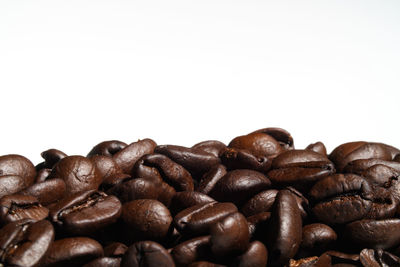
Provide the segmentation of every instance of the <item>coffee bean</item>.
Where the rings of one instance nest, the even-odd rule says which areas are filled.
[[[275,200],[278,190],[274,189],[269,189],[271,190],[266,190],[259,193],[254,196],[245,203],[241,209],[241,212],[246,216],[250,216],[263,212],[269,211],[271,208]]]
[[[256,156],[263,156],[271,158],[275,157],[283,151],[282,147],[280,145],[276,139],[269,135],[264,133],[259,132],[255,132],[247,135],[241,136],[235,138],[229,143],[228,147],[233,148],[246,150]]]
[[[246,150],[242,149],[234,148],[226,148],[222,154],[221,159],[222,163],[226,166],[228,170],[243,169],[248,169],[257,171],[265,173],[271,168],[272,160],[265,156],[260,155],[256,156]]]
[[[276,140],[278,141],[278,142],[284,150],[287,150],[294,149],[294,143],[293,138],[289,132],[284,129],[276,127],[267,127],[269,128],[265,128],[254,131],[253,133],[263,133],[268,135],[272,137]]]
[[[90,158],[90,159],[94,165],[102,179],[101,180],[103,181],[111,177],[114,177],[118,175],[123,173],[122,170],[112,158],[107,156],[101,155],[95,155],[91,157]]]
[[[327,151],[325,145],[321,142],[317,142],[312,144],[311,144],[306,147],[306,150],[310,150],[318,153],[324,156],[327,156]]]
[[[54,165],[62,159],[66,157],[67,155],[63,152],[59,150],[55,149],[48,149],[50,150],[43,151],[41,154],[42,157],[45,161],[43,167],[45,168],[52,169]]]
[[[217,157],[220,157],[223,151],[226,147],[227,146],[223,143],[219,141],[215,140],[207,140],[209,141],[204,141],[196,144],[193,146],[191,147],[194,149],[201,150],[208,153],[212,154]]]
[[[26,187],[25,182],[23,178],[17,175],[3,175],[5,176],[0,176],[0,198],[4,196],[16,193],[22,190]]]
[[[204,174],[196,190],[202,193],[207,194],[211,191],[217,182],[227,173],[226,168],[224,165],[219,164],[210,169],[207,173]]]
[[[235,258],[229,266],[236,267],[251,267],[255,266],[264,267],[267,265],[268,253],[267,249],[263,243],[258,241],[252,241],[254,242],[250,243],[248,249],[241,255]]]
[[[59,200],[65,196],[66,192],[66,185],[63,179],[57,178],[49,179],[42,182],[38,182],[23,190],[18,193],[24,195],[28,195],[36,197],[41,205],[47,206],[48,205]]]
[[[105,141],[100,143],[93,147],[91,151],[89,152],[87,156],[90,157],[96,155],[102,155],[106,156],[111,157],[118,152],[126,147],[127,145],[126,143],[116,140],[111,140],[109,141]]]
[[[11,154],[9,155],[0,156],[0,176],[11,175],[15,175],[20,176],[23,180],[26,187],[32,185],[34,182],[36,174],[36,170],[32,162],[23,156],[19,155]]]
[[[183,191],[181,192],[177,192],[172,199],[171,203],[171,207],[170,209],[173,214],[176,214],[181,211],[187,208],[200,204],[204,204],[214,202],[215,200],[207,195],[199,192],[193,191]]]
[[[210,235],[204,236],[194,238],[183,242],[176,246],[171,250],[171,254],[177,266],[186,266],[194,262],[210,258],[211,251],[210,248]]]
[[[318,255],[330,248],[334,243],[337,239],[337,235],[333,229],[327,225],[319,223],[312,223],[314,224],[305,225],[303,228],[302,241],[299,247],[302,249]]]
[[[150,267],[174,267],[175,265],[173,259],[164,247],[157,243],[152,241],[142,241],[133,244],[129,247],[122,259],[121,263],[121,267],[139,267],[143,266]]]

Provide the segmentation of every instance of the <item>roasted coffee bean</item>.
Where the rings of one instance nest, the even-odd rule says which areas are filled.
[[[156,180],[160,180],[156,177],[162,177],[162,181],[163,180],[175,188],[176,191],[194,191],[194,185],[193,180],[189,172],[183,167],[166,156],[161,154],[149,154],[139,159],[138,163],[133,170],[141,169],[140,165],[143,165],[155,168],[150,172],[155,173],[159,173],[155,176],[145,176]]]
[[[300,245],[301,249],[306,251],[313,255],[320,255],[324,251],[330,248],[334,244],[337,239],[337,234],[332,228],[327,225],[319,223],[312,223],[314,224],[305,225],[303,228],[302,241]]]
[[[351,174],[337,174],[326,177],[315,184],[308,194],[319,202],[313,208],[314,215],[320,220],[328,224],[346,223],[361,219],[367,215],[370,210],[372,205],[373,195],[372,190],[370,185],[363,177]]]
[[[366,219],[357,221],[351,223],[346,225],[346,235],[349,241],[361,247],[367,248],[378,249],[386,249],[394,247],[400,244],[400,219],[394,218],[393,219],[377,220]]]
[[[225,267],[225,265],[222,265],[206,261],[199,261],[197,262],[191,263],[191,264],[187,266],[190,267]]]
[[[43,168],[45,169],[41,169],[37,172],[35,180],[36,183],[42,182],[46,180],[49,176],[51,172],[51,169]]]
[[[302,258],[297,260],[291,259],[290,259],[289,263],[289,267],[316,267],[331,266],[330,262],[330,258],[328,258],[329,262],[328,264],[322,265],[318,265],[318,260],[320,259],[316,256],[314,256],[312,257]]]
[[[114,196],[108,196],[103,192],[92,190],[66,197],[50,207],[50,217],[53,222],[61,228],[61,230],[74,235],[84,235],[92,233],[109,225],[117,221],[121,214],[121,202]]]
[[[202,193],[207,194],[211,191],[217,182],[227,173],[226,169],[224,165],[219,164],[210,169],[207,173],[204,174],[196,190]]]
[[[202,237],[197,237],[183,242],[176,246],[171,250],[171,254],[177,266],[186,266],[191,263],[209,258],[211,253],[210,246],[210,236],[200,236]]]
[[[222,154],[221,159],[222,163],[226,166],[228,170],[241,169],[249,169],[265,173],[271,168],[272,160],[265,156],[256,156],[247,151],[247,150],[235,148],[226,148]]]
[[[129,178],[118,184],[113,187],[106,192],[108,193],[117,196],[123,203],[126,202],[138,199],[157,199],[159,195],[160,187],[159,183],[157,183],[152,180],[143,178],[139,178],[135,179]]]
[[[215,140],[207,140],[209,141],[204,141],[196,144],[191,148],[195,149],[200,150],[207,152],[216,156],[216,157],[220,157],[220,156],[225,148],[226,148],[226,145],[223,143],[219,141]]]
[[[9,155],[0,156],[0,176],[11,175],[15,175],[20,176],[23,180],[26,187],[32,185],[34,182],[36,174],[36,170],[32,162],[23,156],[19,155],[11,154]]]
[[[281,266],[289,263],[289,261],[296,254],[302,239],[302,221],[300,211],[296,202],[296,200],[292,193],[288,190],[280,190],[277,195],[273,206],[268,236],[269,242],[267,243],[269,246],[269,260],[272,266]]]
[[[262,212],[270,211],[275,200],[278,190],[274,189],[269,189],[271,190],[266,190],[259,193],[254,196],[250,199],[242,206],[241,211],[245,216],[251,216],[259,213]]]
[[[370,249],[363,249],[360,253],[360,260],[363,265],[363,266],[370,267],[379,267],[383,266],[398,267],[400,266],[400,258],[388,252],[384,251],[380,249],[376,250]]]
[[[181,211],[174,218],[174,224],[179,232],[187,234],[196,235],[209,234],[210,228],[217,222],[229,215],[238,211],[235,205],[231,203],[226,203],[210,202],[212,203],[202,204],[196,205]]]
[[[4,196],[16,193],[22,190],[26,187],[25,182],[23,178],[17,175],[3,175],[5,176],[0,176],[0,198]]]
[[[267,264],[268,256],[268,252],[264,244],[258,241],[253,241],[249,246],[247,250],[241,255],[235,258],[229,266],[236,267],[256,267],[254,266],[265,267]]]
[[[102,155],[106,156],[111,157],[118,152],[127,146],[127,144],[123,142],[116,140],[112,140],[110,141],[105,141],[100,143],[93,147],[91,151],[89,152],[87,156],[90,157],[96,155]]]
[[[321,142],[317,142],[312,144],[311,144],[306,147],[306,150],[310,150],[318,153],[326,157],[327,157],[327,151],[325,145]]]
[[[247,135],[241,136],[235,138],[229,143],[228,147],[233,148],[246,150],[256,156],[262,156],[270,158],[274,158],[282,152],[284,151],[276,139],[269,135],[259,132],[254,132],[256,133],[251,133]]]
[[[359,174],[360,175],[368,169],[376,165],[382,165],[392,169],[397,172],[400,172],[400,163],[398,162],[379,159],[372,158],[370,159],[362,159],[354,160],[348,163],[342,172]]]
[[[121,267],[140,267],[144,266],[149,267],[174,267],[175,265],[173,260],[171,256],[165,248],[159,244],[155,242],[151,241],[140,241],[142,242],[137,242],[130,246],[123,257],[121,263]]]
[[[222,257],[227,257],[226,256],[244,253],[247,249],[249,245],[249,230],[246,218],[240,213],[236,212],[227,216],[212,226],[210,232],[211,236],[210,240],[211,246],[211,250],[214,255]]]
[[[102,182],[102,178],[94,165],[91,160],[82,156],[67,156],[59,161],[54,167],[50,175],[51,178],[61,178],[65,181],[67,189],[67,195],[72,195],[78,192],[93,190],[97,189]]]
[[[122,259],[120,258],[105,257],[101,257],[91,261],[83,266],[84,267],[120,267],[120,264]]]
[[[219,201],[232,202],[239,205],[243,204],[255,194],[267,189],[270,187],[271,183],[269,179],[266,176],[259,172],[251,170],[234,170],[229,172],[217,182],[211,191],[209,195]]]
[[[167,237],[171,230],[172,217],[167,207],[157,200],[147,199],[141,199],[124,203],[122,209],[122,219],[127,227],[130,235],[139,240],[144,240],[148,239],[155,240],[161,240]]]
[[[335,165],[338,172],[341,172],[346,166],[346,165],[355,160],[364,159],[370,159],[372,158],[386,160],[392,160],[392,156],[391,152],[385,145],[378,143],[356,142],[350,142],[341,145],[337,147],[330,153],[329,158]]]
[[[326,158],[325,156],[310,150],[290,150],[282,153],[273,160],[272,166],[272,170],[269,171],[267,175],[274,185],[282,187],[291,185],[302,192],[307,192],[314,183],[322,178],[334,173],[335,169],[333,163]]]
[[[27,219],[9,223],[0,229],[0,266],[36,266],[44,255],[45,255],[54,239],[54,229],[50,222],[45,220],[34,222],[28,219]]]
[[[53,267],[60,267],[81,266],[95,259],[103,256],[103,249],[101,245],[96,241],[92,239],[84,237],[74,237],[72,238],[66,238],[54,241],[51,246],[45,257],[41,260],[40,266]]]
[[[290,133],[284,129],[276,127],[267,127],[269,128],[265,128],[254,131],[253,133],[263,133],[268,135],[274,138],[274,139],[278,141],[282,148],[286,150],[290,149],[294,149],[294,142],[292,137]]]
[[[122,257],[125,253],[128,248],[125,244],[118,242],[114,242],[104,247],[104,256],[107,257]]]
[[[63,152],[59,150],[55,149],[48,149],[50,150],[43,151],[41,154],[42,157],[45,161],[43,167],[45,168],[52,169],[54,165],[62,159],[66,157],[68,155]]]
[[[31,196],[19,195],[8,195],[0,198],[0,225],[3,225],[7,223],[16,221],[24,219],[30,219],[33,221],[39,221],[44,219],[49,215],[49,211],[46,207],[41,206],[36,197]]]
[[[172,199],[171,204],[170,211],[171,209],[172,214],[176,214],[181,211],[187,208],[200,204],[205,204],[210,203],[215,201],[214,199],[205,194],[199,192],[193,191],[184,191],[180,192],[177,192]]]
[[[101,155],[95,155],[91,157],[90,158],[90,159],[95,166],[99,174],[102,178],[102,182],[110,177],[114,177],[123,173],[122,170],[112,158],[107,156]]]
[[[155,148],[154,152],[165,155],[174,161],[182,166],[191,173],[192,176],[199,179],[205,173],[211,168],[216,165],[220,163],[220,159],[216,156],[203,150],[194,148],[188,148],[180,146],[172,145],[160,145]]]
[[[247,217],[247,219],[249,228],[249,232],[251,237],[251,239],[258,239],[262,241],[266,241],[266,239],[268,236],[268,229],[270,225],[271,212],[263,212]]]
[[[139,158],[147,154],[153,153],[156,144],[153,140],[149,139],[144,139],[130,144],[119,151],[112,156],[115,161],[123,171],[123,172],[127,174],[131,174],[133,166]]]
[[[61,199],[65,196],[66,192],[66,185],[63,179],[57,178],[49,179],[42,182],[38,182],[23,190],[17,193],[23,195],[28,195],[36,197],[41,205],[46,206]]]

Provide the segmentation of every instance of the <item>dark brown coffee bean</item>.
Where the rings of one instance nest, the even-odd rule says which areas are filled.
[[[193,149],[202,150],[202,151],[210,153],[217,157],[221,157],[220,156],[225,148],[226,148],[226,145],[223,143],[219,141],[215,140],[207,140],[209,141],[204,141],[196,144],[193,146],[192,147]]]
[[[41,154],[42,158],[45,160],[44,164],[44,168],[52,169],[54,165],[62,159],[66,157],[68,155],[63,152],[59,150],[55,149],[48,149],[50,150],[43,151]]]
[[[168,235],[171,230],[172,217],[168,209],[160,201],[149,199],[139,199],[123,204],[122,213],[122,218],[132,236],[138,239],[142,239],[162,240]]]
[[[118,184],[107,191],[107,193],[117,196],[123,203],[137,199],[157,199],[159,195],[160,187],[159,183],[154,182],[154,181],[149,179],[141,178],[134,179],[130,178],[131,179],[126,179],[121,183]]]
[[[302,192],[306,192],[314,183],[322,178],[334,173],[335,171],[333,164],[325,156],[310,150],[290,150],[282,153],[273,160],[272,169],[267,174],[271,181],[274,185],[282,187],[291,185]]]
[[[118,152],[127,146],[127,144],[123,142],[116,140],[112,140],[110,141],[105,141],[100,143],[93,147],[91,151],[89,152],[87,156],[90,157],[96,155],[102,155],[106,156],[111,157]]]
[[[222,265],[206,261],[197,261],[199,262],[194,262],[187,266],[190,267],[225,267],[225,265]]]
[[[99,257],[103,257],[103,249],[101,245],[96,241],[92,239],[84,237],[75,237],[71,238],[66,238],[54,241],[45,257],[41,262],[40,266],[53,267],[60,267],[81,266]]]
[[[372,158],[386,160],[392,160],[392,156],[390,151],[382,144],[377,143],[357,142],[351,142],[340,145],[333,150],[329,156],[330,160],[334,163],[338,172],[342,172],[346,165],[352,161],[360,159],[368,159]]]
[[[311,144],[306,147],[306,150],[310,150],[318,153],[326,157],[327,157],[327,151],[325,145],[321,142],[317,142],[312,144]]]
[[[291,259],[290,259],[289,263],[289,267],[318,267],[331,266],[330,261],[330,257],[328,256],[329,263],[328,263],[324,265],[318,265],[318,260],[319,260],[317,256],[313,256],[313,257],[302,258],[297,260]]]
[[[99,187],[100,190],[105,192],[117,185],[122,183],[122,182],[131,178],[131,176],[127,174],[120,173],[113,176],[111,176],[103,180],[103,181]]]
[[[0,229],[0,266],[36,266],[44,255],[45,255],[54,239],[54,229],[50,222],[44,220],[36,222],[33,222],[29,220],[19,220],[21,221],[11,222]]]
[[[121,202],[114,196],[108,196],[102,192],[93,190],[80,193],[66,197],[50,207],[50,219],[64,231],[71,234],[80,235],[85,235],[96,231],[114,223],[115,223],[121,214]]]
[[[114,242],[104,247],[104,256],[107,257],[122,257],[125,253],[128,248],[125,244],[118,242]]]
[[[202,193],[207,194],[211,191],[217,182],[227,173],[226,169],[224,165],[219,164],[210,169],[207,173],[204,174],[196,190]]]
[[[290,133],[287,131],[281,128],[275,127],[267,127],[269,128],[265,128],[254,131],[253,133],[263,133],[268,135],[274,138],[274,139],[278,141],[282,148],[286,150],[293,149],[294,149],[294,142],[292,137]]]
[[[318,255],[330,248],[333,245],[337,238],[337,235],[333,229],[327,225],[319,223],[315,223],[304,226],[303,228],[302,241],[300,245],[301,249],[315,254],[312,255]]]
[[[50,175],[51,178],[61,178],[65,181],[67,189],[67,195],[72,195],[76,193],[90,190],[94,190],[98,188],[102,181],[102,178],[94,165],[91,160],[82,156],[67,156],[59,161],[54,167]]]
[[[90,159],[95,166],[99,174],[102,178],[102,182],[110,177],[114,177],[120,174],[122,174],[122,170],[112,158],[107,156],[101,155],[95,155],[91,157],[90,158]]]
[[[23,178],[17,175],[3,175],[5,176],[0,176],[0,198],[4,196],[16,193],[22,190],[26,187],[25,182]]]
[[[269,234],[268,235],[269,240],[268,244],[270,253],[269,260],[272,266],[281,266],[287,264],[292,257],[296,254],[302,239],[302,221],[300,211],[296,202],[296,200],[292,193],[288,190],[281,190],[277,195],[272,211],[270,222]]]
[[[144,139],[130,144],[119,151],[113,155],[113,158],[123,171],[123,172],[127,174],[131,174],[133,166],[139,158],[147,154],[153,153],[156,144],[153,140],[149,139]]]
[[[182,166],[192,174],[192,176],[199,179],[205,173],[211,168],[220,163],[220,158],[210,153],[204,151],[200,149],[192,148],[188,148],[180,146],[172,145],[160,145],[155,148],[154,152],[165,155],[174,161]]]
[[[173,259],[164,247],[157,243],[152,241],[142,241],[135,243],[129,247],[122,259],[121,267],[173,267],[175,266]]]
[[[211,236],[210,240],[211,246],[211,250],[215,256],[225,257],[231,255],[237,255],[245,252],[249,245],[249,230],[246,218],[240,213],[236,212],[227,216],[221,220],[217,222],[211,228]]]
[[[241,169],[249,169],[265,173],[271,168],[272,160],[265,156],[256,156],[252,154],[248,151],[243,149],[233,148],[226,148],[224,152],[222,153],[221,158],[222,163],[226,166],[228,170]]]
[[[194,187],[193,180],[189,172],[183,167],[166,156],[161,154],[151,154],[143,157],[139,159],[139,163],[147,166],[155,168],[160,174],[163,180],[175,188],[176,191],[193,191]]]
[[[83,266],[84,267],[120,267],[120,264],[122,259],[120,258],[105,257],[101,257],[91,261]]]
[[[280,154],[283,150],[282,148],[276,139],[267,134],[257,132],[251,133],[247,135],[239,136],[235,138],[229,143],[228,147],[233,148],[246,150],[256,156],[262,156],[266,157],[273,158]]]
[[[370,159],[362,159],[354,160],[348,163],[345,167],[343,171],[347,173],[353,173],[361,175],[364,172],[368,169],[376,165],[383,165],[389,168],[394,169],[394,171],[399,172],[400,172],[400,163],[398,162],[379,159],[372,158]]]
[[[212,225],[229,215],[238,211],[235,205],[231,203],[224,203],[212,202],[205,204],[200,204],[186,209],[178,213],[174,218],[174,223],[179,232],[184,233],[190,235],[196,235],[209,234],[210,229]]]
[[[49,176],[51,172],[51,169],[43,168],[45,169],[40,169],[37,173],[35,180],[36,183],[42,182],[46,180]]]
[[[23,195],[28,195],[33,196],[37,198],[40,204],[46,206],[61,199],[65,196],[66,192],[66,185],[63,179],[57,178],[49,179],[42,182],[38,182],[23,190],[17,193]]]
[[[270,211],[275,200],[275,198],[278,192],[278,190],[274,189],[269,189],[271,190],[266,190],[259,193],[254,196],[250,199],[242,206],[241,211],[245,216],[251,216],[259,213],[262,212]]]
[[[209,258],[210,258],[210,236],[203,236],[197,237],[183,242],[176,246],[171,250],[171,254],[177,266],[187,266],[191,263]]]
[[[241,255],[235,258],[229,266],[236,267],[256,267],[254,266],[265,267],[267,264],[268,256],[268,252],[264,244],[258,241],[253,241],[249,246],[247,250]]]
[[[324,178],[315,184],[308,194],[312,197],[320,202],[314,206],[313,211],[314,215],[320,220],[328,224],[346,223],[360,219],[366,216],[371,208],[373,197],[371,186],[369,184],[363,177],[351,174],[336,174]]]
[[[396,219],[392,219],[378,220],[372,220],[368,219],[356,221],[346,225],[346,237],[353,243],[361,247],[365,248],[382,249],[386,249],[391,248],[400,244],[400,219]]]
[[[263,212],[247,217],[247,219],[249,228],[249,232],[252,239],[256,239],[264,241],[268,235],[268,232],[269,224],[271,216],[271,212]]]
[[[370,249],[363,249],[360,253],[360,260],[364,267],[379,267],[383,266],[398,267],[400,266],[400,258],[388,252],[384,251],[380,249],[376,250]]]
[[[0,198],[0,225],[3,225],[7,223],[16,221],[24,219],[30,219],[33,221],[39,221],[45,219],[49,213],[48,209],[40,205],[36,197],[31,196],[19,195],[8,195]]]
[[[200,204],[204,204],[208,203],[216,201],[215,200],[207,195],[199,192],[193,191],[183,191],[181,192],[177,192],[172,199],[171,203],[171,207],[170,209],[172,213],[172,214],[176,214],[181,211],[187,208]]]
[[[34,166],[31,161],[24,157],[20,155],[11,154],[9,155],[0,156],[0,176],[11,175],[16,175],[21,177],[24,181],[25,187],[29,186],[34,183],[35,178],[36,174],[36,170]]]
[[[210,193],[210,196],[214,198],[219,201],[233,202],[234,203],[240,205],[249,199],[255,194],[267,189],[270,187],[271,183],[267,177],[261,173],[256,171],[250,170],[234,170],[229,172],[217,182]]]

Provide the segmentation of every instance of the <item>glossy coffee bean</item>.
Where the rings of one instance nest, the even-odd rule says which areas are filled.
[[[317,142],[312,144],[311,144],[306,147],[306,150],[310,150],[318,153],[322,155],[327,156],[327,151],[325,145],[321,142]]]
[[[117,196],[123,203],[126,202],[138,199],[157,199],[159,195],[160,187],[159,183],[154,182],[153,180],[142,178],[132,179],[134,178],[129,178],[118,184],[113,187],[106,192],[108,193]]]
[[[270,180],[266,176],[259,172],[251,170],[234,170],[229,172],[217,182],[211,191],[209,195],[219,201],[232,202],[239,205],[244,204],[244,202],[251,198],[253,195],[258,193],[269,188],[271,184]]]
[[[171,254],[177,266],[187,266],[192,263],[197,261],[204,260],[210,257],[211,253],[210,246],[210,235],[204,236],[194,238],[183,242],[176,246],[171,250]]]
[[[9,155],[0,156],[0,176],[11,175],[16,175],[21,177],[24,181],[25,187],[29,186],[34,183],[35,178],[36,174],[36,170],[34,166],[30,160],[20,155],[11,154]]]
[[[271,212],[263,212],[247,217],[248,227],[249,225],[249,232],[252,240],[256,239],[260,240],[264,242],[268,236],[268,230],[270,226],[270,224]]]
[[[248,151],[243,149],[233,148],[226,148],[221,156],[221,162],[226,166],[228,170],[243,169],[248,169],[257,171],[265,173],[271,168],[272,160],[266,156],[254,155]]]
[[[44,220],[35,222],[27,219],[9,223],[0,229],[0,266],[36,266],[48,250],[54,239],[54,229],[50,222]]]
[[[236,267],[254,267],[256,266],[263,267],[267,266],[268,254],[267,248],[265,246],[262,242],[257,241],[253,241],[249,246],[247,250],[241,255],[235,258],[229,266]]]
[[[346,236],[352,243],[365,248],[380,249],[386,249],[394,247],[400,244],[400,219],[395,218],[391,219],[379,220],[374,220],[368,219],[356,221],[346,225]]]
[[[91,261],[83,266],[84,267],[120,267],[121,261],[122,259],[120,258],[106,257],[102,257]]]
[[[212,154],[217,157],[221,157],[220,156],[225,148],[226,148],[226,145],[223,143],[219,141],[215,140],[207,140],[209,141],[204,141],[196,144],[191,147],[194,149],[201,150],[208,153]]]
[[[196,191],[198,191],[205,194],[209,194],[209,193],[213,188],[218,181],[227,173],[225,165],[219,164],[210,169],[207,173],[205,173],[200,181],[198,187],[197,185]]]
[[[66,192],[66,185],[63,179],[57,178],[49,179],[42,182],[38,182],[23,190],[17,193],[23,195],[28,195],[36,197],[41,205],[46,206],[61,199],[65,196]]]
[[[45,168],[44,169],[40,169],[39,172],[38,170],[35,178],[35,182],[37,183],[45,181],[49,176],[51,172],[51,169]]]
[[[222,265],[206,261],[199,261],[197,262],[191,263],[191,264],[187,266],[190,267],[225,267],[225,265]]]
[[[249,237],[250,239],[248,224],[246,218],[240,213],[236,212],[227,216],[212,226],[210,233],[211,237],[210,241],[211,245],[211,250],[215,256],[225,257],[231,255],[237,255],[245,252],[249,245]]]
[[[167,207],[157,200],[147,199],[140,199],[124,203],[122,209],[122,219],[130,233],[134,238],[144,240],[148,239],[155,240],[161,240],[167,237],[167,236],[171,230],[172,217]]]
[[[90,159],[94,165],[102,179],[102,182],[110,177],[115,177],[115,176],[123,173],[122,170],[112,158],[107,156],[101,155],[95,155],[91,157],[90,158]]]
[[[130,246],[123,257],[121,263],[121,267],[140,267],[144,266],[149,267],[174,267],[175,265],[173,260],[171,256],[165,248],[159,244],[155,242],[151,241],[140,241],[142,242],[137,242]]]
[[[121,214],[121,202],[114,196],[108,196],[103,192],[92,190],[66,197],[50,207],[50,218],[61,230],[74,235],[84,235],[92,233],[116,222]]]
[[[4,196],[16,193],[22,190],[26,187],[25,182],[23,178],[17,175],[3,175],[5,176],[0,176],[0,198]]]
[[[289,132],[284,129],[276,127],[267,127],[269,128],[265,128],[254,131],[253,133],[263,133],[268,135],[272,137],[276,140],[278,141],[278,142],[284,150],[287,150],[294,149],[294,143],[293,138]]]
[[[119,151],[113,155],[113,158],[125,174],[131,174],[134,165],[138,159],[147,154],[153,153],[156,144],[153,140],[149,139],[144,139],[130,144]]]
[[[320,220],[328,224],[345,223],[360,219],[366,216],[371,208],[373,197],[372,189],[370,185],[363,177],[351,174],[336,174],[324,178],[315,184],[309,193],[310,196],[319,202],[313,207],[313,214]]]
[[[104,247],[104,256],[109,257],[118,257],[124,255],[126,251],[128,248],[125,244],[118,242],[113,242]]]
[[[201,235],[208,234],[212,226],[217,222],[229,215],[233,213],[237,212],[237,208],[234,204],[230,203],[226,203],[210,202],[212,203],[202,204],[196,205],[181,211],[174,218],[174,224],[178,231],[190,235]]]
[[[182,146],[170,145],[160,145],[155,148],[154,152],[165,155],[174,161],[182,166],[191,173],[193,177],[201,178],[203,174],[207,172],[211,168],[216,165],[220,163],[220,159],[216,156],[203,150],[194,148],[187,148]]]
[[[214,199],[205,194],[199,192],[193,191],[184,191],[180,192],[177,192],[172,199],[171,203],[171,207],[170,209],[173,214],[176,214],[181,211],[187,208],[200,204],[205,204],[210,203],[215,201]]]
[[[99,257],[103,257],[103,249],[101,245],[96,241],[92,239],[84,237],[74,237],[72,238],[67,238],[61,239],[54,241],[46,255],[41,261],[40,266],[53,267],[60,267],[81,266]]]
[[[36,197],[31,196],[19,195],[8,195],[0,198],[0,225],[3,225],[7,223],[16,221],[24,219],[30,219],[33,221],[39,221],[44,219],[49,215],[49,210],[41,205],[38,201]]]
[[[400,266],[400,258],[386,251],[384,251],[380,249],[375,250],[371,249],[363,249],[360,253],[360,262],[364,265],[362,266],[370,267],[391,266],[396,267]]]
[[[68,155],[63,152],[59,150],[55,149],[49,149],[47,150],[42,152],[41,155],[44,160],[45,160],[44,165],[43,167],[46,168],[52,169],[54,165],[62,159],[66,157]]]
[[[382,165],[392,169],[397,172],[400,172],[400,163],[398,162],[379,159],[373,158],[369,159],[362,159],[354,160],[348,163],[346,166],[343,171],[347,173],[353,173],[361,175],[364,172],[368,169],[376,165]]]
[[[194,191],[194,185],[192,177],[190,173],[183,167],[166,156],[161,154],[149,154],[139,159],[138,164],[134,167],[134,171],[140,169],[140,165],[142,165],[154,168],[150,172],[156,174],[155,176],[146,176],[153,179],[158,180],[157,176],[158,177],[162,177],[162,181],[163,180],[170,185],[177,191]]]
[[[302,241],[300,245],[301,249],[315,254],[312,255],[318,255],[325,251],[333,245],[337,239],[337,234],[332,228],[327,225],[319,223],[312,223],[314,224],[305,225],[303,228]]]
[[[93,147],[91,151],[89,152],[87,156],[90,157],[96,155],[102,155],[106,156],[111,157],[118,152],[127,146],[127,144],[123,142],[116,140],[111,140],[109,141],[105,141],[100,143]]]
[[[263,156],[273,158],[280,154],[283,150],[277,140],[271,136],[267,134],[257,132],[246,135],[236,137],[229,143],[228,147],[233,148],[246,150],[256,156]]]
[[[97,189],[102,182],[102,178],[94,165],[91,160],[82,156],[67,156],[59,161],[54,167],[50,175],[51,178],[59,178],[63,179],[66,185],[67,189],[67,195],[72,195],[79,192]]]
[[[276,197],[278,190],[274,189],[270,189],[261,192],[255,195],[250,199],[242,206],[241,211],[245,216],[250,216],[263,212],[269,211],[272,207]]]
[[[277,195],[272,211],[268,236],[269,242],[269,260],[272,266],[281,266],[287,264],[292,257],[296,254],[302,239],[302,221],[300,211],[296,202],[296,200],[292,193],[288,190],[281,190]]]

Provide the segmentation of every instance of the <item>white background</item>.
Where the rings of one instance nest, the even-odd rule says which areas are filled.
[[[343,0],[288,1],[220,0],[183,1],[53,0],[45,1],[1,0],[0,5],[0,111],[1,117],[0,154],[17,153],[27,156],[36,164],[40,162],[40,152],[49,148],[57,148],[69,154],[85,154],[95,145],[103,140],[116,139],[129,143],[141,138],[149,137],[161,144],[170,143],[190,146],[202,140],[217,139],[227,143],[234,137],[263,127],[276,126],[284,128],[292,133],[297,148],[303,148],[313,141],[324,141],[329,151],[341,143],[358,140],[379,141],[400,147],[400,0],[359,1]]]

